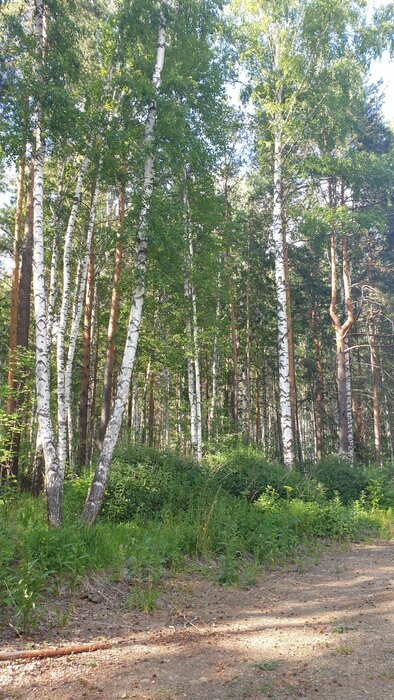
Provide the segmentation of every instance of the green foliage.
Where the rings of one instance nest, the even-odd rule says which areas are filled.
[[[166,570],[177,571],[191,559],[219,584],[249,585],[255,581],[261,564],[278,564],[315,538],[332,538],[349,541],[369,536],[386,536],[393,522],[393,514],[378,507],[384,487],[374,474],[362,498],[347,506],[342,505],[339,495],[328,501],[317,482],[267,463],[250,450],[240,450],[213,458],[203,467],[169,454],[160,454],[150,450],[132,450],[118,455],[101,518],[95,527],[84,528],[77,518],[90,481],[87,475],[67,482],[65,492],[65,523],[61,530],[48,529],[43,502],[28,495],[4,492],[0,501],[0,533],[2,544],[0,552],[0,615],[20,632],[29,632],[39,621],[42,613],[43,591],[55,592],[60,581],[66,581],[73,590],[86,573],[93,570],[110,570],[117,576],[127,577],[131,588],[129,604],[132,609],[151,611],[157,603],[160,581]],[[271,469],[275,486],[267,479]],[[259,472],[262,482],[258,489]]]

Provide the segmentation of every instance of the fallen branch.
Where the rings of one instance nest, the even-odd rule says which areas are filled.
[[[63,647],[51,648],[47,648],[6,652],[0,652],[0,661],[6,661],[22,659],[42,658],[64,656],[95,651],[101,649],[109,649],[117,642],[95,642],[97,643],[75,645]]]

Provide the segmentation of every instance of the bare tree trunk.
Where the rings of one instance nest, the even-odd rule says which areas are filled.
[[[208,439],[211,438],[212,425],[215,417],[215,413],[217,396],[217,382],[218,360],[219,359],[218,352],[218,329],[220,318],[220,271],[218,277],[217,290],[216,307],[215,322],[216,320],[215,330],[212,353],[211,370],[211,378],[212,382],[211,387],[211,399],[208,414],[207,426],[208,432]]]
[[[150,105],[145,126],[145,144],[148,151],[144,171],[143,200],[137,238],[135,258],[135,286],[133,294],[126,341],[122,364],[120,369],[115,400],[111,416],[107,426],[99,460],[83,511],[83,519],[86,524],[90,524],[94,522],[99,512],[108,478],[110,464],[120,430],[123,413],[128,398],[130,383],[138,345],[141,319],[145,292],[145,282],[147,263],[147,219],[153,187],[154,171],[154,157],[153,148],[154,128],[156,117],[156,103],[155,98]],[[160,86],[165,54],[166,30],[166,22],[162,7],[160,11],[156,59],[152,80],[152,84],[156,99]]]
[[[371,305],[369,324],[369,333],[370,353],[373,382],[373,413],[374,435],[374,445],[375,461],[377,465],[381,466],[382,462],[381,447],[380,415],[379,394],[379,384],[378,363],[375,338],[375,321],[373,309]]]
[[[63,200],[63,187],[66,162],[65,160],[61,167],[58,189],[55,220],[53,236],[51,261],[50,278],[49,294],[47,312],[47,329],[48,345],[50,350],[52,342],[52,337],[57,288],[57,270],[59,250],[60,225]]]
[[[320,342],[318,334],[317,311],[317,306],[314,301],[311,310],[313,345],[315,357],[316,376],[314,394],[314,408],[316,447],[316,460],[321,461],[323,454],[323,441],[324,437],[323,432],[323,391],[324,385],[322,361],[321,360],[321,353]]]
[[[62,486],[63,482],[51,417],[50,408],[49,359],[47,340],[47,326],[45,280],[43,221],[44,186],[43,181],[45,152],[42,134],[42,110],[41,105],[38,100],[35,106],[34,119],[35,152],[34,163],[34,187],[33,191],[34,213],[33,280],[36,338],[36,364],[37,410],[40,436],[42,440],[46,474],[45,479],[49,525],[60,527],[61,520]],[[35,32],[39,48],[36,64],[38,77],[41,78],[44,49],[44,4],[42,0],[35,0]]]
[[[78,440],[77,463],[78,468],[80,469],[87,464],[87,439],[88,417],[89,390],[91,370],[91,341],[92,321],[94,294],[94,268],[93,253],[91,253],[89,265],[86,290],[85,307],[83,327],[83,346],[82,375],[78,415]]]
[[[151,372],[149,387],[149,400],[148,423],[148,444],[150,447],[154,447],[155,427],[155,389],[156,377],[154,372]]]
[[[11,283],[11,301],[10,314],[9,337],[8,376],[7,382],[8,386],[8,392],[6,411],[9,416],[13,414],[16,407],[16,403],[14,393],[14,376],[16,365],[17,330],[18,320],[18,301],[20,265],[20,246],[22,231],[22,217],[24,190],[25,171],[26,159],[26,149],[24,145],[19,165],[17,184],[16,206],[14,230],[13,249],[13,259]]]
[[[201,398],[201,381],[200,374],[198,328],[196,295],[193,278],[193,259],[194,255],[188,194],[188,178],[187,169],[185,165],[184,170],[184,219],[186,251],[185,256],[185,280],[184,284],[186,307],[186,323],[189,345],[189,352],[192,356],[188,360],[188,374],[189,396],[191,412],[191,436],[194,456],[200,463],[202,459],[202,421]]]
[[[72,470],[74,466],[73,453],[73,430],[71,408],[71,384],[74,358],[78,332],[81,320],[86,289],[86,283],[89,265],[91,259],[96,215],[96,211],[99,188],[98,175],[97,175],[93,186],[87,233],[85,250],[82,258],[80,261],[80,268],[79,283],[76,292],[75,301],[73,306],[71,327],[65,372],[64,391],[64,397],[68,420],[68,435],[70,462],[70,467]]]
[[[283,448],[283,460],[286,467],[291,468],[295,465],[295,449],[293,427],[294,423],[291,396],[291,374],[289,350],[288,319],[288,305],[286,287],[285,253],[283,244],[282,221],[282,200],[281,196],[282,182],[282,143],[281,124],[277,123],[275,127],[274,154],[274,183],[273,206],[273,236],[275,260],[275,270],[278,316],[279,375],[279,397],[281,432],[281,440]]]
[[[250,316],[250,267],[251,245],[251,231],[250,222],[248,222],[248,236],[247,259],[246,301],[246,327],[245,331],[246,335],[245,346],[245,360],[243,376],[243,415],[242,419],[243,425],[243,434],[249,442],[250,436],[250,363],[251,341]]]
[[[95,412],[97,389],[97,380],[99,349],[99,337],[100,325],[99,321],[100,311],[100,306],[97,291],[97,277],[95,283],[93,305],[91,339],[90,362],[89,393],[88,398],[88,437],[87,464],[91,466],[93,456],[93,452],[95,432]]]
[[[337,283],[336,240],[335,231],[331,236],[331,294],[330,315],[334,326],[336,342],[337,376],[338,404],[338,426],[339,448],[340,454],[344,455],[353,460],[352,439],[352,426],[349,422],[349,401],[351,413],[350,374],[346,356],[347,344],[346,337],[354,321],[353,309],[351,297],[349,277],[347,262],[347,236],[343,233],[342,242],[342,264],[344,288],[344,295],[347,318],[345,322],[341,324],[336,310],[337,296]]]
[[[119,293],[119,286],[121,274],[123,253],[122,234],[125,212],[125,198],[124,185],[122,187],[119,197],[118,236],[115,255],[115,265],[113,278],[110,311],[107,334],[107,342],[105,363],[103,389],[101,412],[101,419],[99,431],[99,445],[101,449],[110,414],[114,367],[115,361],[115,337],[117,326],[120,300]]]
[[[57,387],[58,409],[58,448],[60,471],[62,477],[64,476],[67,454],[67,415],[68,409],[66,377],[65,339],[70,299],[71,285],[71,277],[70,260],[75,224],[79,208],[81,197],[83,179],[89,164],[89,158],[85,157],[80,168],[79,172],[65,237],[63,256],[63,285],[59,324],[57,334]]]

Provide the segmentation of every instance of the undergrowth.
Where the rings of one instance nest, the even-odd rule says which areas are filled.
[[[55,595],[65,580],[71,588],[76,588],[85,574],[95,570],[105,570],[127,578],[133,586],[129,602],[131,607],[149,611],[154,607],[157,597],[157,586],[166,570],[177,571],[188,562],[200,567],[220,584],[244,585],[254,582],[260,566],[277,564],[294,555],[301,546],[311,547],[318,537],[349,541],[372,537],[389,537],[393,522],[391,472],[383,470],[379,472],[353,467],[353,480],[348,474],[349,466],[337,460],[319,467],[290,472],[279,466],[268,464],[259,454],[249,450],[239,450],[228,454],[210,456],[201,469],[193,462],[148,450],[119,453],[114,463],[101,517],[94,527],[86,528],[78,521],[89,480],[88,474],[67,482],[65,486],[63,527],[58,531],[46,528],[44,501],[11,490],[0,495],[0,612],[3,624],[12,624],[19,633],[28,632],[39,622],[43,609],[44,593]],[[341,489],[333,489],[335,468]]]

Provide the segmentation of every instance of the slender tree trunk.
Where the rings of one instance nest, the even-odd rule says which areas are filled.
[[[64,381],[64,399],[68,417],[68,431],[70,462],[70,467],[73,468],[73,460],[71,457],[73,453],[73,431],[71,409],[71,384],[74,358],[78,332],[81,320],[86,289],[86,283],[89,265],[92,254],[92,249],[96,216],[97,201],[99,189],[98,175],[93,186],[86,241],[86,245],[83,257],[80,263],[80,274],[79,279],[72,316],[70,335]]]
[[[250,222],[248,222],[248,236],[247,259],[246,301],[246,326],[245,331],[246,335],[245,344],[245,360],[243,378],[243,434],[249,442],[250,436],[250,364],[251,342],[250,315],[250,267],[251,245],[251,229]]]
[[[34,122],[35,152],[34,163],[34,187],[33,191],[34,211],[33,285],[34,289],[34,303],[35,317],[37,408],[39,430],[42,442],[45,462],[45,480],[49,525],[59,528],[61,520],[62,486],[63,482],[50,411],[49,356],[47,341],[47,329],[44,250],[43,221],[44,184],[43,180],[45,153],[42,132],[42,109],[39,101],[35,105]],[[37,75],[41,78],[44,47],[44,29],[43,25],[44,7],[42,0],[35,0],[35,31],[39,49],[37,61]]]
[[[97,291],[97,278],[95,284],[93,305],[91,339],[90,364],[89,390],[88,407],[88,441],[87,464],[91,466],[94,448],[95,426],[95,412],[97,389],[97,379],[99,352],[100,316],[100,306]]]
[[[360,394],[361,387],[363,383],[363,376],[360,349],[357,347],[356,352],[358,374],[359,382],[358,380],[359,390],[355,396],[354,406],[355,424],[357,440],[357,455],[361,460],[365,460],[365,448],[366,444],[365,427],[365,417],[364,402],[362,397]]]
[[[217,383],[218,361],[219,357],[218,352],[218,330],[220,318],[220,273],[219,271],[217,286],[216,309],[215,319],[216,321],[212,353],[211,370],[211,399],[209,407],[207,424],[208,434],[208,439],[211,438],[212,425],[215,417],[215,413],[217,396]]]
[[[347,334],[344,340],[345,344],[345,367],[346,389],[346,402],[347,424],[347,433],[348,455],[352,462],[354,459],[354,439],[353,426],[352,403],[351,369],[351,362],[348,339],[349,339],[349,335]]]
[[[16,208],[14,229],[13,252],[13,261],[11,283],[11,302],[10,315],[9,338],[8,377],[7,381],[9,394],[7,400],[7,415],[12,415],[16,407],[16,403],[14,393],[14,376],[16,365],[16,356],[18,313],[18,305],[20,254],[20,246],[22,231],[22,218],[24,191],[26,157],[25,146],[24,145],[19,165],[17,184]]]
[[[101,449],[110,414],[114,367],[115,361],[115,337],[117,326],[120,300],[119,291],[119,286],[121,274],[123,253],[122,234],[125,212],[125,198],[124,187],[122,187],[119,198],[119,207],[118,236],[115,255],[115,265],[113,278],[109,320],[107,334],[107,342],[105,363],[100,427],[99,432],[99,445]]]
[[[279,375],[279,398],[281,434],[283,449],[283,460],[286,467],[291,468],[295,465],[295,449],[293,427],[294,422],[293,417],[291,397],[291,390],[288,325],[285,260],[282,229],[282,200],[281,196],[282,180],[282,145],[281,124],[277,123],[275,127],[274,152],[274,183],[273,206],[273,236],[275,260],[275,270],[278,316]]]
[[[202,459],[202,421],[201,398],[201,384],[199,354],[198,326],[196,293],[193,280],[193,261],[194,255],[190,216],[190,209],[188,195],[188,181],[187,168],[185,165],[184,170],[184,218],[186,251],[185,256],[185,280],[184,284],[186,307],[186,325],[189,343],[189,351],[193,356],[188,361],[188,371],[189,397],[191,409],[191,425],[192,445],[194,437],[193,453],[199,463]],[[189,366],[192,361],[192,368]]]
[[[34,171],[34,161],[32,156],[31,160],[27,196],[26,214],[21,262],[18,296],[16,347],[16,352],[20,348],[27,349],[29,341],[30,319],[30,302],[31,292],[32,270],[33,238],[33,193]],[[19,430],[13,434],[11,473],[17,479],[19,466],[19,455],[21,435]],[[26,393],[23,389],[24,380],[16,377],[17,381],[18,391],[17,405],[20,410],[26,400]]]
[[[148,152],[144,170],[143,201],[137,236],[135,259],[135,286],[133,294],[125,347],[113,409],[107,427],[99,459],[83,511],[83,519],[86,524],[90,524],[94,522],[99,512],[108,478],[110,464],[120,430],[123,413],[128,398],[131,376],[135,360],[139,337],[140,327],[145,291],[145,282],[147,263],[147,219],[153,187],[154,169],[153,139],[156,116],[156,103],[155,98],[149,108],[145,129],[145,142]],[[160,13],[156,58],[152,81],[155,97],[159,90],[164,63],[166,35],[165,19],[162,6]]]
[[[57,388],[58,410],[58,445],[60,472],[62,477],[64,476],[67,454],[67,418],[68,408],[66,380],[65,340],[71,289],[71,277],[70,260],[75,224],[79,208],[81,197],[83,179],[89,164],[89,158],[85,157],[80,168],[79,172],[65,237],[63,257],[63,285],[59,324],[57,334]]]
[[[321,358],[321,353],[320,342],[318,332],[317,306],[314,301],[311,309],[312,329],[313,342],[315,359],[316,375],[314,394],[314,408],[316,447],[316,460],[321,462],[323,455],[323,441],[324,437],[323,432],[323,403],[324,399],[323,394],[324,381],[323,376],[323,370]]]
[[[149,399],[148,422],[148,431],[147,429],[148,437],[148,444],[150,447],[154,447],[155,427],[155,389],[156,377],[154,372],[151,372],[150,380],[149,385]]]
[[[336,342],[337,376],[338,406],[338,426],[339,450],[341,454],[353,459],[352,444],[352,426],[349,422],[349,401],[351,410],[350,375],[346,356],[347,344],[346,337],[352,325],[354,320],[347,263],[347,239],[344,233],[342,239],[342,262],[345,304],[347,315],[346,321],[342,324],[336,311],[337,295],[337,283],[336,240],[335,231],[331,236],[331,294],[330,315],[334,326]]]
[[[59,251],[59,244],[61,217],[63,201],[63,190],[66,161],[64,161],[61,167],[57,197],[56,212],[53,236],[50,276],[49,294],[47,312],[47,328],[48,346],[51,347],[55,308],[57,289],[57,270]]]
[[[381,466],[382,462],[381,447],[380,415],[379,394],[379,382],[378,363],[375,336],[375,321],[373,309],[371,305],[369,323],[369,333],[370,353],[373,382],[373,414],[374,436],[374,445],[375,461],[377,465]]]
[[[91,342],[92,320],[94,293],[94,271],[93,252],[90,257],[86,290],[85,307],[83,327],[83,346],[82,375],[78,415],[78,440],[77,463],[78,468],[80,469],[87,464],[87,439],[88,417],[89,389],[91,369]]]
[[[287,311],[288,342],[289,364],[290,393],[292,420],[292,425],[294,440],[294,451],[300,461],[302,458],[300,440],[300,435],[298,415],[296,378],[295,367],[292,317],[291,304],[290,279],[289,274],[288,247],[286,233],[286,225],[283,198],[282,199],[282,226],[283,242],[284,260],[285,282],[286,291]]]

